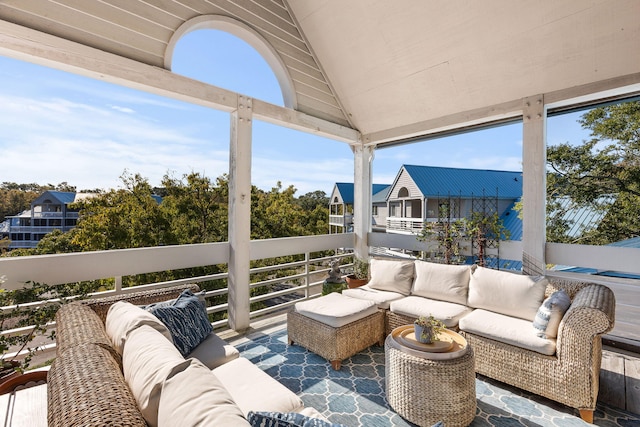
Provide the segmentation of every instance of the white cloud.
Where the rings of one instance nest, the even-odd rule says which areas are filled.
[[[111,109],[124,113],[131,114],[135,113],[135,110],[131,109],[132,108],[117,106],[114,105],[110,107],[113,108]]]
[[[125,169],[148,178],[153,185],[159,185],[162,176],[170,169],[182,174],[195,170],[207,170],[215,177],[228,171],[228,144],[199,138],[193,124],[183,125],[161,121],[155,118],[149,119],[125,110],[108,107],[103,108],[58,98],[42,100],[0,95],[0,123],[4,130],[0,145],[2,161],[3,180],[18,182],[58,183],[64,181],[79,188],[110,188],[119,186],[119,177]]]

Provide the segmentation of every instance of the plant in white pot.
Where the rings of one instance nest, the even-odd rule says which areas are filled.
[[[422,343],[429,344],[439,340],[438,335],[442,330],[446,329],[446,326],[439,320],[430,315],[428,317],[422,316],[414,321],[414,331],[416,340]]]

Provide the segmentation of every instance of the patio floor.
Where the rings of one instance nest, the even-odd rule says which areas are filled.
[[[301,397],[306,406],[313,406],[331,421],[349,426],[413,426],[395,413],[387,404],[384,386],[384,351],[382,347],[374,346],[344,361],[340,371],[334,371],[326,360],[298,346],[287,346],[286,321],[281,315],[278,320],[272,320],[263,326],[251,330],[247,335],[227,336],[221,335],[240,350],[241,354]],[[484,377],[476,378],[477,413],[471,427],[487,426],[582,426],[589,425],[581,420],[576,410]],[[619,426],[623,427],[640,426],[640,415],[627,412],[599,404],[594,416],[594,424],[598,426]]]

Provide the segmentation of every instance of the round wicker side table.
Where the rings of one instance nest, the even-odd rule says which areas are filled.
[[[404,351],[395,343],[390,341],[394,339],[390,334],[385,341],[385,379],[387,400],[392,408],[405,419],[420,426],[430,426],[442,420],[447,427],[467,426],[474,420],[476,410],[474,355],[471,347],[460,357],[442,360],[417,357]]]

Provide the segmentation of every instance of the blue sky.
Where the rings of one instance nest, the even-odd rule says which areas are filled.
[[[116,188],[120,186],[119,176],[126,170],[147,177],[152,185],[158,185],[166,173],[179,177],[195,170],[213,179],[228,172],[229,114],[125,88],[0,56],[0,166],[0,181],[24,183],[55,184],[65,181],[79,189]],[[281,181],[284,186],[295,185],[298,196],[318,189],[330,193],[335,182],[353,182],[353,156],[347,144],[255,121],[253,132],[252,183],[267,191]],[[253,49],[239,39],[218,31],[200,30],[186,35],[179,43],[174,54],[172,71],[279,105],[283,104],[279,86],[267,64]],[[374,183],[391,183],[403,163],[486,169],[521,170],[522,124],[513,124],[481,131],[385,149],[376,150],[373,166]],[[576,122],[577,113],[549,119],[548,143],[579,142],[588,137]]]

